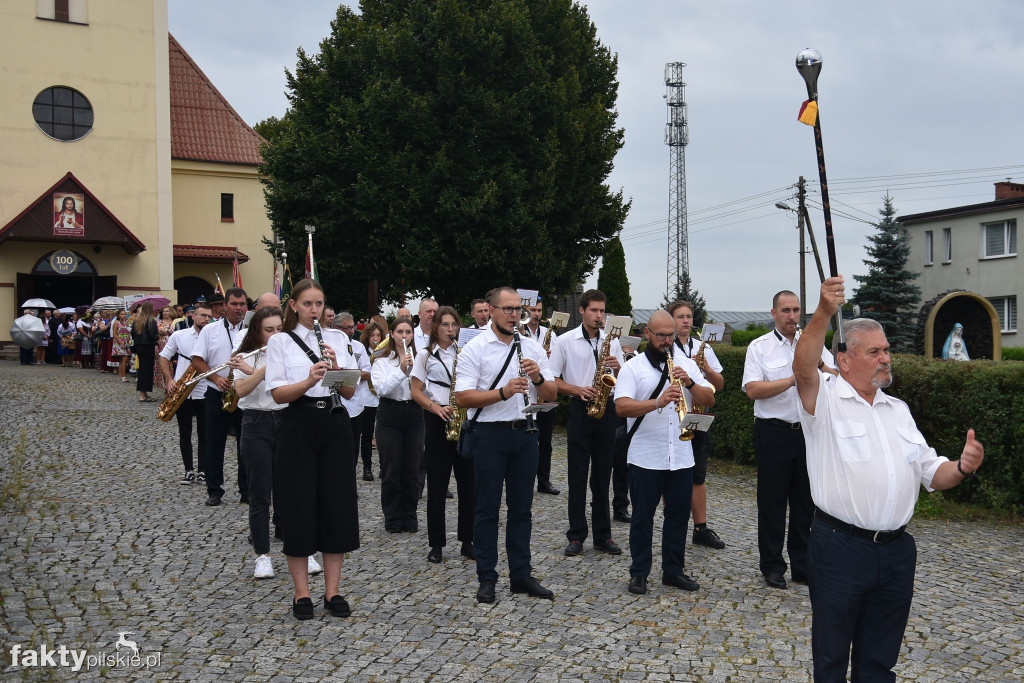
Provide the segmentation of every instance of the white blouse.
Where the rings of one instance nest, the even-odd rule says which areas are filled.
[[[438,345],[431,354],[425,348],[418,352],[412,371],[411,376],[423,382],[425,387],[425,392],[430,399],[441,405],[449,405],[452,366],[455,358],[455,348],[454,344],[443,350]],[[456,366],[456,376],[458,371]]]
[[[401,370],[398,356],[393,353],[389,356],[380,358],[372,364],[371,379],[378,396],[398,401],[411,400],[411,379]]]
[[[267,370],[264,382],[268,392],[276,388],[301,382],[308,378],[312,363],[303,350],[285,333],[279,333],[272,336],[267,344],[266,359]],[[356,359],[347,352],[347,336],[339,330],[325,329],[322,332],[325,345],[335,351],[338,369],[357,369]],[[304,328],[300,323],[293,330],[319,359],[319,345],[313,330]],[[328,396],[332,391],[321,383],[318,383],[305,392],[305,396],[317,398]]]

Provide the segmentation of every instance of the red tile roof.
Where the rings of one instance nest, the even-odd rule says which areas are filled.
[[[260,136],[244,121],[175,39],[169,33],[170,108],[171,130],[171,156],[180,159],[254,165],[261,163],[259,151]]]
[[[173,257],[177,261],[216,263],[231,263],[237,254],[239,263],[244,263],[250,260],[248,256],[232,247],[224,246],[212,246],[182,245],[174,244],[173,249]]]

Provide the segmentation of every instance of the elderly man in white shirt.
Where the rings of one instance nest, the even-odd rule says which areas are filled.
[[[664,499],[665,505],[662,541],[662,584],[690,591],[696,591],[700,585],[685,573],[685,546],[690,509],[694,460],[691,441],[680,441],[680,418],[677,408],[686,391],[687,406],[695,401],[710,407],[715,403],[714,390],[693,361],[685,357],[679,359],[671,377],[667,376],[667,354],[671,353],[675,335],[673,318],[665,311],[660,309],[651,315],[645,333],[648,343],[645,352],[628,361],[618,376],[615,405],[618,415],[627,418],[627,430],[630,494],[633,505],[629,543],[631,557],[629,593],[645,594],[652,563],[653,519],[659,502]]]
[[[800,402],[800,415],[807,444],[807,463],[815,509],[811,531],[808,564],[812,622],[812,649],[815,680],[845,680],[852,655],[853,680],[895,680],[894,672],[912,601],[917,549],[907,529],[921,488],[948,489],[975,475],[983,460],[984,450],[971,428],[967,430],[966,444],[957,462],[937,455],[921,435],[905,402],[882,393],[892,382],[889,347],[883,328],[874,320],[858,319],[844,325],[847,346],[836,351],[840,377],[828,382],[816,371],[829,321],[845,300],[842,275],[823,282],[818,307],[796,349],[794,369]]]

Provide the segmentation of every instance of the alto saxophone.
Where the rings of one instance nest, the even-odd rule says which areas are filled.
[[[697,353],[693,359],[699,370],[701,371],[702,375],[706,375],[707,361],[706,362],[705,351],[708,342],[702,340]],[[705,409],[704,405],[694,404],[691,407],[691,412],[696,413],[703,413]]]
[[[458,406],[455,396],[455,389],[456,383],[459,348],[453,336],[452,343],[455,349],[455,355],[453,361],[450,381],[449,404],[454,409],[454,414],[447,422],[445,426],[445,436],[448,441],[458,441],[462,424],[467,420],[467,409]]]
[[[680,441],[691,441],[694,437],[694,430],[684,428],[685,418],[688,411],[685,394],[685,390],[681,379],[672,378],[669,383],[678,387],[682,393],[680,399],[677,403],[676,408],[680,423]],[[671,348],[666,356],[667,371],[670,377],[673,373],[675,366],[672,357]]]
[[[222,394],[222,410],[229,413],[233,413],[237,408],[239,397],[234,385],[233,368],[229,370],[227,378],[229,385],[228,389]]]
[[[595,398],[588,402],[587,411],[588,416],[595,419],[601,419],[605,412],[611,389],[616,385],[616,379],[614,375],[606,371],[605,365],[610,354],[611,342],[620,335],[614,330],[607,335],[600,356],[596,364],[595,375],[592,384],[592,388],[599,393]],[[599,328],[604,326],[599,322]]]

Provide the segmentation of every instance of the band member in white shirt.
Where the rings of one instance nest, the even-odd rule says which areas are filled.
[[[461,555],[474,560],[473,541],[473,521],[475,506],[474,476],[472,462],[458,455],[457,442],[446,439],[446,429],[456,412],[450,401],[453,374],[457,379],[459,369],[456,363],[456,340],[459,330],[459,316],[453,307],[445,306],[438,309],[427,345],[419,350],[412,371],[411,396],[425,412],[425,453],[427,472],[427,527],[430,550],[427,559],[434,564],[442,561],[442,549],[446,544],[445,502],[451,476],[454,470],[458,493],[457,539],[462,543]]]
[[[691,442],[680,440],[680,419],[677,409],[686,389],[692,400],[711,407],[715,400],[711,385],[701,374],[694,363],[685,357],[677,364],[671,378],[667,376],[667,354],[671,352],[675,334],[672,316],[660,309],[651,315],[645,334],[649,344],[644,353],[630,360],[619,374],[616,389],[616,406],[619,414],[627,418],[628,458],[631,496],[633,505],[629,544],[631,557],[629,592],[639,594],[647,593],[647,581],[652,565],[653,520],[658,503],[663,499],[665,504],[662,538],[662,584],[689,591],[696,591],[700,585],[685,573],[685,550],[694,463]],[[673,378],[683,386],[672,384]]]
[[[490,328],[472,339],[460,353],[456,382],[456,402],[468,410],[468,420],[463,427],[462,456],[473,459],[477,495],[474,528],[474,540],[479,586],[476,596],[479,602],[493,603],[495,596],[499,510],[504,488],[507,508],[506,545],[512,592],[553,600],[553,594],[532,575],[530,544],[532,525],[531,511],[538,456],[538,438],[524,412],[524,402],[554,401],[557,392],[543,347],[524,337],[516,343],[515,328],[521,316],[521,300],[517,289],[500,286],[489,293]]]
[[[470,326],[471,329],[483,329],[488,327],[490,318],[490,311],[488,302],[484,299],[476,299],[472,301],[470,308],[470,314],[474,321]]]
[[[550,484],[550,478],[553,428],[555,419],[555,411],[548,411],[537,414],[536,420],[539,431],[539,456],[537,478],[537,492],[552,495],[557,495],[561,492]],[[549,328],[540,324],[543,308],[539,295],[536,304],[527,308],[530,313],[530,320],[522,329],[523,335],[542,345]],[[557,338],[552,336],[552,344]]]
[[[325,295],[319,283],[306,278],[295,285],[288,300],[282,332],[271,337],[267,345],[265,384],[275,402],[288,405],[278,417],[276,461],[280,466],[274,468],[274,504],[278,515],[287,563],[294,587],[293,615],[300,620],[313,618],[313,606],[308,585],[309,557],[318,551],[322,552],[325,578],[324,608],[334,616],[347,617],[352,611],[339,589],[344,554],[359,548],[358,514],[351,428],[343,405],[334,405],[331,389],[321,384],[327,370],[356,368],[355,360],[347,353],[344,333],[324,328],[318,337],[314,322],[322,316]],[[338,389],[340,396],[351,399],[356,387]]]
[[[371,371],[371,378],[379,400],[376,422],[376,441],[382,467],[381,502],[386,530],[391,533],[418,531],[417,510],[419,495],[418,476],[424,441],[424,413],[411,397],[410,376],[415,356],[414,334],[411,318],[403,317],[394,320],[385,355],[374,362]]]
[[[361,435],[365,406],[364,394],[366,385],[370,377],[370,362],[364,347],[358,342],[353,339],[355,328],[354,317],[348,311],[342,311],[334,317],[334,327],[346,335],[347,340],[346,347],[349,354],[355,358],[361,374],[356,387],[356,391],[352,399],[343,399],[347,411],[350,419],[350,423],[353,433],[353,442],[356,446],[356,454],[358,454],[358,446]]]
[[[188,398],[183,401],[175,414],[179,433],[179,445],[186,474],[179,483],[189,485],[198,482],[205,485],[206,442],[205,437],[205,399],[203,389],[197,384],[190,393]],[[195,306],[192,314],[193,326],[174,331],[159,355],[160,368],[164,376],[168,395],[173,395],[177,390],[177,382],[184,375],[190,364],[193,351],[201,331],[211,321],[211,312],[208,304],[200,303]],[[196,421],[197,433],[198,477],[193,469],[192,424],[193,416]],[[171,360],[177,355],[176,369],[171,370]]]
[[[372,470],[372,459],[373,443],[379,399],[373,387],[369,376],[358,389],[363,403],[363,410],[360,428],[361,432],[359,445],[363,469],[362,480],[374,482],[374,476]],[[382,326],[377,320],[371,320],[364,329],[361,335],[361,339],[367,354],[371,368],[377,357],[375,349],[386,336],[386,327]]]

